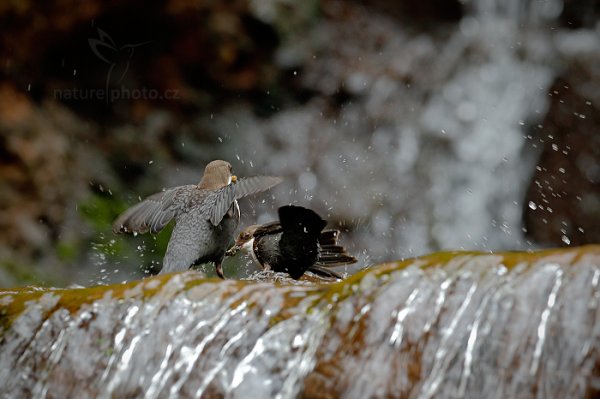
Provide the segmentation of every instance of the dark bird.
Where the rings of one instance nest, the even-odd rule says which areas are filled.
[[[328,268],[332,267],[355,263],[356,259],[347,253],[345,249],[337,244],[340,231],[334,230],[323,231],[327,223],[317,214],[312,210],[297,206],[288,205],[278,208],[279,221],[261,225],[255,225],[245,228],[239,235],[234,246],[226,254],[233,255],[237,250],[242,249],[250,252],[255,260],[266,270],[288,273],[293,279],[298,279],[307,271],[326,277],[342,278],[339,274]]]
[[[220,278],[224,278],[221,264],[227,249],[234,238],[234,232],[238,225],[240,213],[237,200],[245,196],[264,191],[280,183],[282,179],[278,177],[262,176],[238,179],[232,173],[232,167],[227,161],[215,160],[207,165],[199,184],[174,187],[150,196],[127,210],[116,219],[113,225],[113,232],[144,233],[149,232],[156,233],[163,229],[174,218],[175,224],[164,258],[161,273],[187,270],[191,266],[208,262],[214,262],[217,274]]]

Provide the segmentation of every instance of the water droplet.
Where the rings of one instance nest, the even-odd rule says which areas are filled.
[[[565,235],[564,234],[561,238],[561,239],[565,244],[570,245],[571,242],[569,238]]]
[[[537,208],[536,204],[532,201],[530,201],[529,204],[528,203],[530,209],[534,210],[538,209]]]

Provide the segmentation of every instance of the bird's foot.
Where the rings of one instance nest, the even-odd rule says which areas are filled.
[[[234,245],[225,252],[225,256],[230,257],[235,255],[240,249],[240,247],[236,245]]]

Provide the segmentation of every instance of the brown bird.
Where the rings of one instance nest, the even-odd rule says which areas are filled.
[[[237,200],[245,196],[264,191],[280,183],[282,179],[278,177],[262,176],[238,179],[232,173],[232,167],[227,161],[215,160],[206,165],[203,177],[197,185],[187,185],[170,188],[150,196],[122,213],[114,222],[112,230],[116,233],[156,233],[163,229],[171,220],[175,219],[175,226],[171,235],[160,274],[186,270],[194,265],[210,262],[214,262],[217,275],[224,278],[221,264],[225,253],[233,238],[233,234],[239,223],[240,212]]]
[[[293,279],[298,279],[307,271],[326,277],[342,278],[339,274],[328,268],[355,263],[356,259],[347,253],[345,249],[337,244],[340,231],[334,230],[323,231],[326,225],[325,221],[312,210],[298,206],[289,205],[278,208],[279,221],[273,222],[263,225],[255,225],[245,228],[239,235],[236,241],[236,245],[227,251],[227,255],[232,255],[240,249],[250,252],[256,262],[260,264],[264,269],[288,273]]]

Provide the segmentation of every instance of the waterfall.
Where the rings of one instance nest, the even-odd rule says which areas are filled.
[[[522,217],[525,194],[542,145],[532,140],[532,130],[543,132],[539,126],[549,106],[548,89],[565,62],[555,51],[556,20],[563,6],[560,0],[518,2],[482,0],[466,2],[462,20],[415,33],[395,18],[346,3],[331,1],[324,3],[326,18],[311,31],[281,49],[280,61],[293,65],[290,54],[300,54],[298,84],[315,94],[306,103],[285,108],[268,118],[257,117],[241,105],[233,106],[210,118],[199,118],[202,128],[215,133],[231,132],[237,136],[226,156],[252,162],[253,168],[279,171],[294,188],[280,187],[273,191],[278,201],[308,203],[328,218],[350,228],[346,238],[350,249],[365,250],[360,256],[363,265],[448,249],[498,250],[534,248],[525,238]],[[269,220],[269,203],[254,207],[260,222]],[[347,98],[341,105],[331,102],[338,97]],[[360,40],[349,40],[360,29]]]

